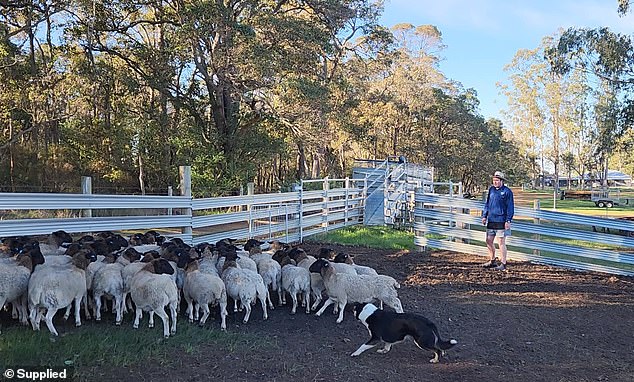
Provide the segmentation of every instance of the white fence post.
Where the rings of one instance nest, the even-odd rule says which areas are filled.
[[[325,232],[328,232],[328,206],[329,196],[328,192],[329,188],[329,182],[328,177],[325,177],[323,183],[323,189],[324,193],[323,197],[322,220],[322,228],[323,226]]]
[[[344,226],[348,225],[349,195],[350,182],[348,177],[346,177],[345,180],[345,193],[344,214]]]
[[[303,191],[304,187],[304,183],[303,178],[300,182],[299,197],[299,242],[303,244],[303,198],[304,196]]]
[[[192,217],[191,198],[192,198],[191,177],[191,166],[179,166],[180,188],[181,195],[185,196],[190,198],[190,207],[185,209],[185,214]],[[181,231],[185,241],[190,242],[192,241],[193,232],[192,227],[192,221],[190,218],[190,224],[181,228]]]
[[[92,194],[92,178],[88,176],[82,176],[81,179],[81,184],[82,194]],[[90,209],[85,209],[83,210],[82,211],[82,216],[85,217],[92,217],[92,210]]]
[[[173,196],[173,190],[172,186],[168,186],[168,196],[171,197]],[[167,213],[169,215],[173,215],[173,210],[170,206],[170,208],[168,208]]]
[[[253,222],[253,213],[252,208],[253,208],[251,204],[250,204],[246,206],[247,210],[249,213],[249,217],[248,226],[249,232],[248,237],[249,239],[253,238],[253,232],[255,228]],[[253,182],[248,182],[247,185],[247,195],[251,196],[254,195],[255,188]]]
[[[533,205],[534,210],[539,211],[540,209],[540,200],[536,200],[538,199],[534,200],[534,207]],[[541,220],[540,218],[534,218],[534,224],[539,225]],[[537,234],[535,234],[534,237],[535,240],[539,240],[541,239],[541,235]],[[533,254],[538,255],[540,255],[540,250],[536,249],[534,249],[533,252]]]

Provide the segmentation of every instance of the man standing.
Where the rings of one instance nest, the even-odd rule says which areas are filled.
[[[489,261],[482,265],[486,268],[493,268],[496,270],[505,270],[507,259],[506,237],[511,235],[511,224],[514,213],[514,205],[513,194],[510,188],[504,185],[505,175],[502,171],[495,171],[492,180],[492,185],[489,189],[482,215],[482,224],[486,226],[486,241],[489,257]],[[497,265],[496,263],[494,239],[498,236],[498,244],[501,254],[501,264]]]

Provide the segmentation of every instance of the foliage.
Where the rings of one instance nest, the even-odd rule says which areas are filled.
[[[195,192],[202,196],[235,193],[248,182],[254,182],[258,191],[278,191],[302,178],[349,176],[354,158],[384,158],[388,155],[406,155],[412,160],[436,167],[440,179],[462,180],[468,190],[488,182],[486,164],[507,168],[513,163],[491,163],[492,158],[510,158],[512,150],[504,141],[501,128],[491,128],[478,113],[477,94],[444,77],[438,68],[443,46],[441,30],[432,25],[399,24],[390,30],[376,22],[382,11],[382,0],[289,1],[167,2],[56,0],[40,3],[10,2],[0,9],[0,74],[4,80],[0,87],[0,191],[76,191],[80,176],[92,176],[94,192],[161,193],[178,183],[177,165],[191,165]]]

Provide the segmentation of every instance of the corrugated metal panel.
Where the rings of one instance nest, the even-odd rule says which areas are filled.
[[[191,217],[186,215],[167,215],[163,216],[138,216],[116,217],[77,218],[61,219],[30,219],[0,220],[0,233],[1,237],[5,237],[25,235],[41,235],[48,234],[54,231],[63,230],[72,233],[125,230],[134,229],[148,229],[169,228],[187,226],[191,225]]]
[[[634,272],[614,267],[583,263],[566,260],[533,255],[510,251],[508,251],[508,258],[517,261],[528,261],[540,264],[552,265],[577,270],[598,272],[628,276],[634,276]],[[430,247],[440,249],[472,254],[486,256],[486,247],[478,246],[462,243],[433,239],[422,237],[415,237],[415,245],[421,247]]]
[[[616,251],[603,250],[594,248],[588,248],[525,238],[513,236],[511,236],[506,239],[507,246],[512,246],[557,253],[589,259],[594,259],[634,265],[634,254],[623,253]],[[484,231],[475,231],[456,228],[452,228],[436,225],[426,225],[421,223],[417,223],[414,229],[418,232],[426,232],[439,234],[457,238],[484,241]]]
[[[42,193],[0,193],[0,209],[7,210],[34,210],[38,209],[42,210],[63,209],[117,209],[170,208],[190,208],[190,198],[183,196],[153,196],[107,195],[83,194],[64,194]]]

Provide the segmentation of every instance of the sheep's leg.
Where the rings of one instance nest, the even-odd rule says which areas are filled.
[[[188,316],[189,320],[190,324],[191,323],[194,321],[193,310],[193,304],[192,299],[188,296],[186,294],[185,299],[187,303],[186,315]]]
[[[203,314],[200,320],[199,325],[202,326],[206,323],[206,321],[210,314],[210,312],[208,304],[202,304],[201,309],[202,307]]]
[[[291,311],[291,314],[295,314],[296,313],[296,309],[298,305],[298,301],[297,294],[295,293],[290,293],[291,297],[293,303]]]
[[[97,292],[93,292],[93,299],[95,304],[94,311],[96,321],[101,321],[101,317],[102,301],[101,297],[102,295]]]
[[[26,294],[25,294],[18,299],[19,302],[17,307],[19,315],[20,323],[23,325],[28,325],[28,318],[27,309]]]
[[[194,320],[197,321],[198,321],[200,316],[199,314],[201,307],[199,302],[195,302],[194,307]]]
[[[84,312],[86,320],[90,320],[92,317],[89,311],[89,296],[87,293],[82,299],[83,304],[84,308]]]
[[[45,318],[45,322],[49,330],[53,335],[58,336],[58,333],[55,328],[53,324],[53,318],[57,311],[57,309],[51,308],[50,307],[47,311]]]
[[[115,298],[115,302],[116,320],[115,324],[117,325],[121,325],[123,316],[124,302],[121,295],[116,295]]]
[[[221,300],[219,304],[220,308],[221,322],[221,330],[226,330],[226,316],[228,315],[227,310],[227,302]]]
[[[177,326],[177,316],[178,304],[177,302],[173,302],[169,304],[169,305],[171,320],[171,328],[170,332],[171,336],[176,334]]]
[[[80,315],[81,307],[81,301],[83,297],[83,295],[79,295],[81,296],[76,296],[74,299],[74,306],[75,322],[75,326],[77,327],[81,326],[81,319]],[[69,307],[67,308],[70,308],[70,304]]]
[[[344,312],[347,301],[343,300],[340,300],[338,304],[339,308],[339,316],[336,322],[339,323],[340,323],[343,321],[344,317]]]
[[[322,300],[322,298],[320,294],[313,293],[313,295],[315,300],[311,308],[311,310],[316,310],[319,304]]]
[[[241,305],[245,306],[244,307],[246,311],[245,316],[243,320],[243,323],[247,323],[250,317],[251,311],[251,305],[250,301]]]
[[[19,313],[18,309],[16,305],[16,303],[15,301],[11,303],[12,305],[12,319],[18,319],[19,317]],[[4,300],[1,305],[0,303],[0,307],[4,306],[4,302],[5,304]]]
[[[274,310],[274,304],[273,304],[270,296],[271,294],[267,286],[266,300],[269,308],[270,309]]]
[[[161,319],[163,323],[163,333],[165,338],[168,338],[170,334],[169,321],[169,319],[163,307],[159,307],[155,312]]]
[[[261,306],[263,310],[263,320],[267,320],[268,318],[267,307],[267,303],[266,298],[268,295],[268,290],[267,292],[267,296],[263,296],[259,295],[258,298],[260,300]]]
[[[154,312],[153,310],[149,312],[149,323],[148,327],[150,328],[153,328],[154,326]]]
[[[283,293],[284,293],[281,286],[281,283],[277,285],[277,289],[276,290],[278,297],[278,306],[281,306],[285,304],[285,301],[283,301]]]
[[[327,307],[335,302],[334,300],[329,297],[318,312],[317,311],[316,315],[319,316],[324,312]]]
[[[237,299],[234,299],[234,312],[238,312],[237,301]]]
[[[306,307],[306,311],[305,309],[306,314],[310,314],[311,310],[310,303],[310,291],[304,291],[304,298],[307,302]]]
[[[72,304],[69,304],[66,308],[64,316],[63,315],[64,320],[67,320],[68,319],[70,315],[70,311],[72,306]]]
[[[135,310],[135,319],[133,324],[133,328],[136,329],[138,329],[140,320],[142,315],[142,311],[137,305],[137,308]]]
[[[30,306],[29,309],[29,319],[31,323],[33,330],[35,331],[39,330],[39,325],[36,325],[36,318],[39,308],[35,306]]]

